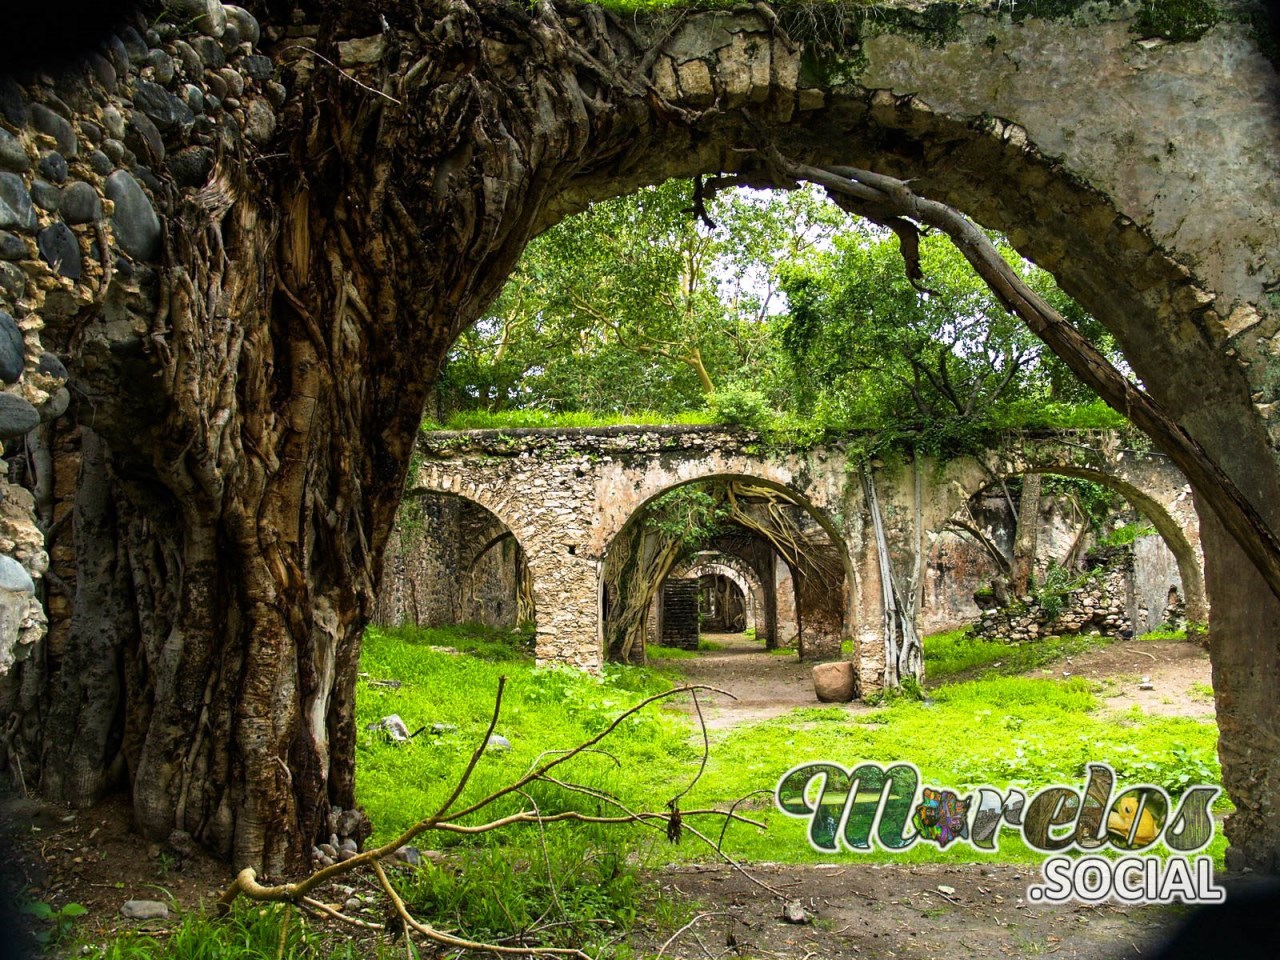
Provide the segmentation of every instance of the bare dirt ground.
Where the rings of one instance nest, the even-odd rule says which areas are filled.
[[[723,730],[780,716],[802,706],[827,706],[845,710],[852,714],[871,709],[862,704],[820,704],[813,692],[812,664],[800,662],[795,654],[775,655],[766,652],[764,644],[746,639],[743,634],[704,634],[703,638],[722,648],[698,653],[697,659],[684,659],[671,662],[687,680],[719,687],[734,697],[727,697],[712,693],[700,696],[708,729]]]
[[[1214,717],[1214,704],[1211,692],[1211,668],[1207,650],[1198,644],[1185,641],[1149,641],[1130,640],[1118,642],[1048,666],[1032,674],[1061,676],[1065,673],[1098,681],[1104,686],[1101,695],[1108,711],[1126,712],[1136,706],[1145,714],[1190,717],[1207,721]],[[1144,690],[1148,680],[1152,689]]]
[[[810,919],[804,925],[783,921],[775,901],[730,867],[690,867],[670,870],[662,883],[699,903],[699,921],[672,941],[662,956],[673,958],[739,957],[837,960],[841,958],[917,960],[1051,956],[1081,960],[1134,960],[1164,939],[1181,914],[1176,908],[1118,908],[1112,905],[1032,906],[1023,900],[1028,882],[1039,879],[1038,872],[1013,866],[892,865],[772,866],[752,867],[752,874],[800,901]],[[668,938],[654,935],[632,941],[640,956],[651,956]]]

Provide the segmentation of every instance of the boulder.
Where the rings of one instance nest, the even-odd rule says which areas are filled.
[[[402,719],[397,714],[392,714],[366,726],[366,730],[373,732],[381,732],[390,740],[396,742],[408,741],[410,737],[407,727]]]
[[[816,665],[813,669],[813,680],[816,697],[821,702],[847,702],[853,699],[856,689],[856,677],[853,663],[849,661],[836,661]]]
[[[123,916],[130,919],[141,920],[168,919],[168,906],[163,902],[151,900],[129,900],[124,903],[120,911]]]

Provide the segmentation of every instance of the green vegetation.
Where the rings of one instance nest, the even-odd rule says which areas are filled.
[[[697,651],[680,648],[668,647],[655,644],[648,644],[645,649],[647,657],[651,660],[697,659]]]
[[[966,790],[981,783],[1032,791],[1048,782],[1082,783],[1088,761],[1106,760],[1125,782],[1152,782],[1178,794],[1192,783],[1220,781],[1214,725],[1187,719],[1100,715],[1094,689],[1084,679],[1035,679],[1007,674],[1095,644],[1095,638],[1055,638],[1020,646],[979,642],[955,630],[925,638],[925,653],[932,685],[926,698],[898,697],[869,712],[845,707],[802,707],[775,719],[712,732],[710,757],[702,778],[680,804],[685,811],[733,801],[754,791],[771,791],[782,772],[805,760],[915,762],[928,783]],[[486,728],[500,675],[509,679],[498,733],[510,739],[511,750],[485,752],[463,799],[476,799],[522,774],[546,750],[567,747],[603,730],[614,717],[644,696],[671,688],[678,661],[659,670],[609,666],[599,678],[571,670],[534,667],[521,636],[463,626],[438,629],[371,629],[366,632],[357,697],[357,796],[375,823],[374,843],[387,840],[441,804]],[[480,938],[502,938],[526,927],[547,910],[545,943],[578,945],[614,960],[634,957],[621,938],[642,917],[672,931],[688,920],[692,906],[659,892],[644,872],[674,861],[712,859],[712,853],[689,836],[674,846],[660,829],[557,824],[541,832],[530,826],[475,836],[427,834],[418,843],[448,851],[446,860],[397,870],[404,897],[421,915]],[[89,954],[111,960],[312,957],[402,956],[404,947],[347,941],[344,934],[306,921],[289,907],[241,905],[227,921],[215,923],[196,913],[183,918],[163,939],[131,932]],[[565,778],[611,794],[634,809],[659,809],[698,772],[702,743],[689,712],[667,707],[633,716],[601,745],[605,751],[576,757],[563,771]],[[919,843],[905,854],[821,855],[808,846],[805,822],[780,814],[765,795],[748,799],[738,811],[767,825],[767,831],[736,823],[725,832],[725,852],[748,861],[817,862],[1038,862],[1043,858],[1009,834],[990,855],[957,843],[945,850]],[[543,814],[583,806],[584,798],[542,784],[496,804],[484,819],[536,803]],[[397,712],[412,729],[427,728],[409,743],[390,743],[364,726]],[[1220,861],[1226,842],[1219,835],[1210,850]],[[696,820],[718,836],[719,822]],[[378,920],[380,907],[371,899],[368,917]],[[974,674],[965,683],[939,681]]]
[[[930,635],[923,639],[926,681],[931,687],[958,679],[982,679],[1023,674],[1057,660],[1109,645],[1113,639],[1097,635],[1048,636],[1038,640],[1019,643],[987,640],[974,637],[967,628]]]
[[[1136,541],[1138,537],[1150,535],[1156,532],[1154,526],[1148,521],[1144,521],[1123,524],[1098,539],[1096,547],[1107,548],[1131,545]]]
[[[56,909],[45,901],[33,901],[22,906],[21,913],[41,923],[39,928],[34,931],[33,936],[38,943],[50,947],[56,946],[70,934],[77,919],[89,912],[81,903],[69,902]]]
[[[1185,641],[1187,638],[1187,630],[1184,628],[1178,628],[1167,626],[1161,626],[1137,636],[1136,639],[1141,640],[1164,640]]]
[[[665,413],[643,410],[624,413],[601,413],[590,411],[551,411],[540,409],[513,408],[499,411],[477,410],[461,410],[452,414],[443,425],[427,420],[423,425],[424,431],[451,430],[472,430],[526,428],[594,428],[623,425],[710,424],[718,422],[714,414],[705,410]]]
[[[712,422],[756,428],[772,446],[802,447],[854,433],[853,455],[913,450],[950,455],[988,447],[1009,429],[1118,428],[1126,421],[1094,397],[1017,319],[1009,315],[947,238],[932,234],[920,243],[920,274],[909,278],[894,234],[848,217],[811,187],[790,192],[725,191],[706,201],[712,229],[689,213],[695,188],[687,181],[674,181],[596,205],[541,235],[529,248],[490,314],[463,335],[450,354],[439,383],[439,414],[448,429]],[[1116,354],[1110,335],[1059,290],[1050,276],[1000,242],[1000,250],[1015,270],[1103,350]]]
[[[162,935],[130,931],[87,954],[100,960],[152,960],[163,957],[167,960],[292,960],[370,960],[405,956],[403,947],[388,944],[375,946],[367,942],[357,943],[306,921],[294,907],[283,905],[250,905],[242,902],[234,908],[230,916],[217,920],[198,912],[183,916],[173,928]]]

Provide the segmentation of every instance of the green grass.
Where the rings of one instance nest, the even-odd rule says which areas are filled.
[[[961,678],[1000,676],[1013,676],[1024,673],[1064,657],[1072,656],[1113,643],[1112,638],[1090,635],[1050,636],[1037,640],[1018,643],[980,639],[972,636],[967,628],[933,634],[923,638],[926,683],[932,686]]]
[[[465,411],[454,414],[442,425],[427,421],[422,426],[423,431],[528,428],[588,428],[625,425],[698,425],[715,423],[713,415],[705,410],[670,413],[651,411],[638,411],[627,413],[604,413],[587,411],[569,412],[555,412],[532,409],[514,409],[501,412]]]
[[[930,782],[964,789],[980,783],[1035,789],[1051,782],[1076,782],[1090,759],[1112,762],[1122,779],[1178,787],[1180,776],[1217,777],[1216,728],[1198,721],[1127,714],[1117,719],[1101,715],[1092,686],[1082,679],[1042,679],[1003,675],[1010,665],[996,666],[988,648],[975,655],[967,637],[947,635],[926,638],[926,656],[954,674],[983,669],[981,678],[933,687],[924,702],[899,699],[875,711],[851,716],[841,709],[804,707],[776,719],[713,734],[713,750],[702,780],[682,802],[684,808],[730,802],[754,790],[772,790],[782,772],[805,760],[829,759],[849,765],[862,760],[911,760]],[[510,676],[504,718],[497,730],[512,739],[512,752],[483,759],[467,796],[476,796],[521,773],[542,750],[567,746],[598,731],[614,715],[646,693],[667,688],[679,660],[662,671],[631,667],[609,668],[602,679],[517,661],[494,663],[433,653],[421,645],[436,633],[369,630],[362,665],[370,675],[399,677],[407,685],[394,691],[361,683],[357,700],[361,731],[356,788],[382,839],[408,825],[438,801],[484,728],[499,673]],[[597,756],[575,760],[574,779],[611,790],[630,805],[660,809],[675,788],[698,769],[698,739],[687,714],[659,711],[630,721],[604,745],[618,762]],[[802,823],[773,811],[770,797],[762,796],[745,805],[770,825],[767,833],[736,823],[728,832],[725,850],[748,859],[801,862],[825,859],[807,846]],[[399,712],[411,729],[437,721],[457,725],[458,733],[405,747],[382,743],[362,725],[390,712]],[[650,865],[709,855],[691,841],[674,848],[646,833],[626,832],[640,862]],[[1063,638],[1063,643],[1026,644],[1039,650],[1018,654],[1033,663],[1096,643],[1096,638]],[[905,856],[917,860],[965,861],[985,858],[961,845],[944,851],[920,844]],[[1010,839],[997,858],[1031,861],[1039,857]],[[535,796],[548,809],[571,801],[542,791]],[[592,842],[618,842],[616,832],[585,830]],[[510,834],[502,843],[524,843]]]
[[[648,658],[652,660],[676,660],[693,659],[698,656],[697,651],[651,644],[647,644],[646,651]]]
[[[1194,683],[1189,686],[1188,694],[1192,699],[1203,702],[1213,703],[1215,699],[1213,687],[1207,684]]]
[[[1136,639],[1145,641],[1150,640],[1169,640],[1182,641],[1187,639],[1187,633],[1185,628],[1175,628],[1163,625],[1154,629],[1138,635]]]
[[[920,768],[927,783],[966,790],[976,785],[1017,786],[1029,793],[1049,783],[1082,784],[1086,762],[1100,759],[1113,764],[1122,782],[1150,782],[1176,790],[1191,782],[1220,782],[1214,725],[1193,720],[1128,714],[1118,720],[1100,716],[1090,684],[1077,677],[1068,680],[994,677],[944,686],[923,702],[900,699],[882,709],[851,718],[841,710],[807,708],[717,737],[705,777],[693,796],[700,800],[723,799],[773,785],[785,770],[804,761],[829,760],[851,767],[862,761],[910,760]],[[1043,856],[1028,849],[1010,833],[1002,838],[998,854],[982,854],[960,843],[943,850],[920,843],[904,854],[823,855],[807,846],[805,823],[763,806],[751,813],[769,823],[768,834],[736,825],[730,829],[726,850],[749,859],[790,861],[953,862],[988,861],[1038,862]],[[1210,850],[1220,857],[1226,842],[1218,836]]]
[[[725,852],[754,862],[1039,862],[1044,858],[1006,831],[995,854],[955,843],[945,850],[919,843],[903,854],[819,854],[806,842],[807,823],[774,810],[771,793],[781,775],[799,763],[827,759],[851,767],[863,761],[916,763],[927,784],[966,791],[977,785],[1017,786],[1029,794],[1049,783],[1083,784],[1086,763],[1103,759],[1115,767],[1122,783],[1155,783],[1178,793],[1190,783],[1219,782],[1215,725],[1193,719],[1104,714],[1088,681],[1000,675],[988,653],[973,654],[965,637],[926,637],[926,656],[957,673],[986,670],[977,678],[935,686],[924,700],[898,698],[873,711],[806,705],[767,721],[711,732],[711,752],[703,775],[679,804],[684,811],[734,801],[757,790],[738,812],[767,824],[767,831],[736,822],[725,832]],[[436,809],[448,795],[489,722],[500,677],[508,678],[497,732],[511,740],[511,751],[484,753],[460,802],[467,804],[519,777],[548,750],[567,748],[603,730],[625,708],[678,682],[679,660],[660,669],[609,666],[599,678],[564,668],[536,668],[518,636],[476,627],[367,630],[357,692],[357,797],[375,824],[374,842],[386,841]],[[541,832],[529,825],[475,836],[429,833],[416,840],[418,847],[448,849],[448,861],[401,873],[402,894],[428,920],[479,938],[508,937],[551,908],[547,945],[577,945],[609,960],[629,960],[626,933],[641,920],[672,931],[688,920],[690,905],[664,899],[644,873],[674,862],[715,858],[687,832],[679,846],[667,841],[664,830],[560,823]],[[652,709],[625,722],[593,753],[574,758],[562,769],[563,778],[612,794],[632,809],[665,810],[667,801],[697,775],[702,740],[688,712]],[[283,937],[286,957],[401,956],[404,949],[340,948],[332,930],[285,918],[285,908],[242,906],[227,924],[189,915],[161,942],[130,933],[92,955],[118,960],[160,956],[190,959],[277,957]],[[546,784],[464,819],[472,824],[536,804],[542,812],[609,810],[608,806]],[[364,727],[389,713],[399,713],[411,730],[428,729],[409,743],[391,744]],[[719,821],[687,818],[715,838]],[[1221,862],[1226,840],[1218,835],[1209,850]],[[433,736],[434,722],[456,728]],[[401,681],[398,689],[375,683],[386,678]],[[472,652],[453,654],[432,648],[443,646]]]

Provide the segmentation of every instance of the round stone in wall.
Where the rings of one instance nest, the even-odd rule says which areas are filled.
[[[43,104],[34,104],[31,109],[32,122],[36,129],[50,136],[57,142],[59,151],[66,157],[76,157],[78,147],[78,139],[69,121]]]
[[[139,80],[135,85],[133,97],[134,105],[151,119],[159,130],[170,130],[185,124],[191,123],[194,118],[191,109],[182,101],[159,85],[147,81]]]
[[[37,234],[37,246],[42,257],[49,266],[57,270],[59,274],[73,280],[78,280],[82,272],[82,262],[80,249],[76,237],[65,223],[54,223]]]
[[[97,192],[90,184],[76,181],[63,190],[60,203],[60,210],[65,222],[72,224],[80,224],[93,222],[101,218],[102,214],[101,202]]]
[[[35,585],[33,579],[23,566],[16,559],[4,554],[0,554],[0,588],[16,593],[35,594]]]
[[[0,309],[0,379],[9,384],[16,383],[22,375],[25,365],[25,345],[23,333],[12,316],[7,312]]]
[[[29,232],[34,231],[38,223],[33,205],[22,178],[15,173],[0,173],[0,229],[15,228]]]
[[[28,258],[28,249],[26,243],[19,237],[7,231],[0,231],[0,260],[7,261],[22,260]]]
[[[160,221],[147,196],[138,182],[127,170],[117,170],[106,180],[105,193],[115,204],[112,221],[118,243],[123,250],[131,256],[141,259],[151,259],[158,252],[161,235]]]
[[[19,267],[12,263],[0,261],[0,289],[14,299],[20,298],[25,294],[26,275]]]
[[[37,371],[46,376],[65,382],[69,376],[67,369],[60,359],[53,353],[46,351],[41,356],[37,366]]]
[[[0,393],[0,439],[10,439],[23,436],[40,424],[40,416],[35,407],[23,398],[11,393]]]
[[[59,209],[61,198],[61,192],[57,186],[40,179],[35,179],[31,185],[30,194],[33,203],[41,209],[55,213]]]
[[[6,130],[0,128],[0,168],[18,172],[24,171],[30,167],[30,159],[20,140]]]
[[[224,3],[223,8],[229,22],[235,25],[242,40],[254,45],[258,44],[260,37],[260,25],[254,16],[242,7]]]
[[[8,77],[0,77],[0,114],[12,124],[19,127],[25,126],[29,118],[29,111],[24,94],[18,84]]]
[[[61,184],[66,180],[68,173],[68,164],[62,155],[55,151],[48,151],[41,156],[37,168],[42,176],[55,183]]]
[[[69,390],[65,387],[61,387],[53,393],[49,401],[40,407],[39,411],[42,421],[49,421],[61,416],[69,409],[71,398]]]

